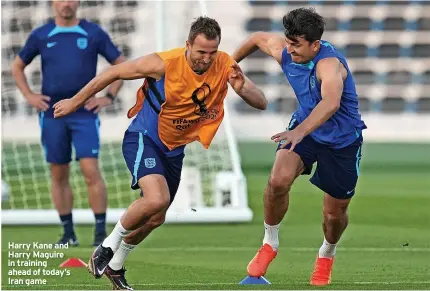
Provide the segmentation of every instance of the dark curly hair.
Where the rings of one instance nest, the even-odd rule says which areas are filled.
[[[302,37],[306,40],[311,43],[317,40],[320,40],[324,31],[325,22],[322,16],[317,13],[314,8],[299,8],[291,11],[283,17],[283,25],[285,30],[284,32],[286,37],[294,41],[297,41],[297,37]]]

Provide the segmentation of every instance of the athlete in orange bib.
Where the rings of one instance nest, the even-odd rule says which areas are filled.
[[[267,107],[267,101],[264,95],[243,73],[240,68],[228,54],[218,50],[221,37],[221,30],[216,20],[206,17],[200,17],[192,24],[185,48],[179,48],[164,52],[151,54],[113,67],[96,77],[73,98],[63,100],[54,105],[54,117],[58,118],[67,115],[81,107],[87,100],[113,82],[119,79],[127,80],[145,78],[143,85],[138,89],[136,103],[128,112],[128,118],[136,116],[125,133],[123,144],[123,155],[132,176],[131,189],[140,189],[145,196],[133,202],[119,221],[110,235],[96,248],[89,261],[88,268],[95,278],[99,278],[104,274],[110,279],[115,289],[132,290],[125,279],[124,261],[132,249],[150,234],[152,230],[164,223],[166,212],[173,200],[179,185],[185,145],[194,141],[200,141],[205,148],[209,147],[223,119],[224,113],[224,99],[227,93],[229,83],[236,93],[253,107],[263,110]]]

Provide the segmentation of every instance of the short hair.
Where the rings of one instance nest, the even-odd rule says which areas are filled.
[[[214,19],[204,16],[200,16],[192,23],[189,34],[188,39],[188,41],[192,44],[197,36],[200,34],[204,34],[207,39],[209,40],[213,40],[217,38],[218,37],[220,42],[221,38],[221,29],[217,21]]]
[[[293,40],[293,41],[297,41],[297,37],[302,37],[309,42],[313,42],[317,40],[320,40],[324,31],[325,22],[322,16],[317,13],[314,8],[299,8],[291,11],[283,17],[283,25],[285,30],[284,32],[286,37]]]

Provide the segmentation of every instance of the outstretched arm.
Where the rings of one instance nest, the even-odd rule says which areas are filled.
[[[246,57],[254,52],[259,49],[269,56],[271,56],[278,61],[280,65],[282,62],[282,51],[286,45],[285,41],[282,37],[278,35],[273,33],[263,32],[259,31],[254,33],[234,52],[232,56],[234,60],[238,63]]]
[[[119,91],[121,88],[123,84],[122,80],[120,79],[117,80],[110,85],[108,89],[108,93],[112,94],[113,96],[117,96]],[[126,62],[126,58],[122,55],[116,59],[112,64],[112,66],[118,65],[122,63]]]
[[[95,98],[91,98],[87,103],[86,101],[85,108],[87,110],[94,110],[94,114],[100,112],[103,107],[110,105],[113,103],[117,95],[123,84],[123,81],[120,79],[115,81],[108,87],[107,94],[106,96]],[[116,59],[112,64],[113,65],[117,65],[126,61],[125,57],[121,55],[121,56]]]
[[[264,110],[267,108],[268,103],[263,92],[248,78],[244,75],[239,65],[235,63],[232,66],[232,71],[229,77],[229,82],[237,94],[248,104],[253,107],[257,109]]]
[[[61,117],[69,114],[75,111],[80,107],[85,104],[86,101],[109,85],[118,80],[131,80],[149,77],[159,79],[164,73],[164,63],[160,57],[156,54],[150,54],[131,61],[124,62],[109,68],[105,71],[97,76],[93,79],[71,99],[62,100],[54,105],[54,117]]]

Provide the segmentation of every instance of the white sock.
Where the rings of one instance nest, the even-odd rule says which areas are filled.
[[[129,253],[137,246],[135,245],[128,244],[123,241],[122,240],[118,249],[109,263],[109,267],[116,271],[121,269],[124,265],[124,263]]]
[[[336,252],[336,244],[331,244],[324,238],[322,245],[319,250],[319,257],[326,258],[331,258],[335,256]]]
[[[264,238],[263,241],[263,245],[267,243],[268,244],[275,250],[277,250],[279,246],[278,232],[279,226],[281,224],[270,226],[272,225],[269,225],[264,222],[265,232]]]
[[[102,246],[105,247],[110,247],[114,253],[116,252],[123,238],[124,237],[130,233],[132,231],[125,230],[120,221],[119,220],[115,227],[107,238],[103,241]]]

